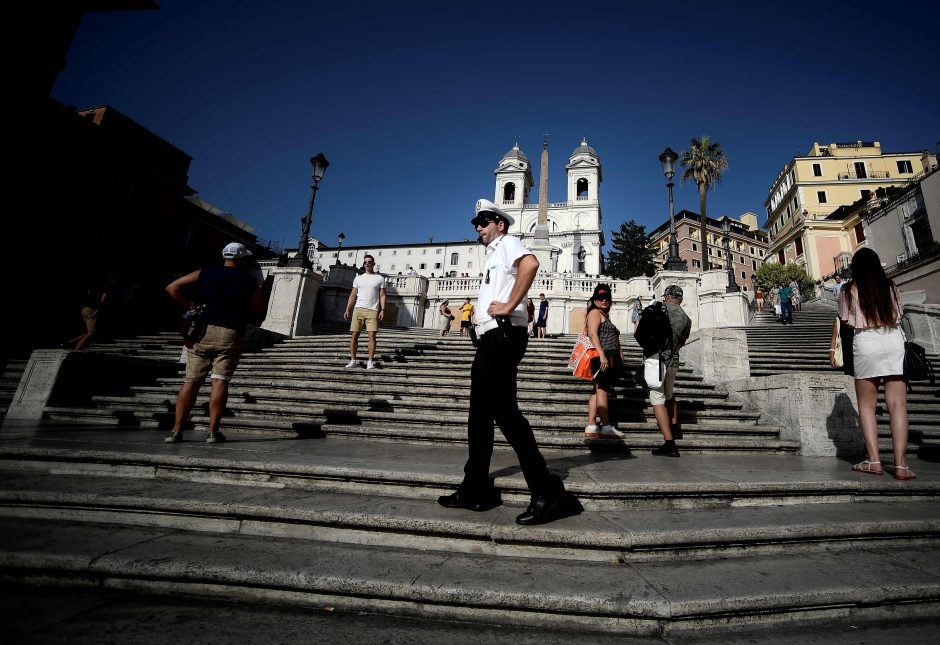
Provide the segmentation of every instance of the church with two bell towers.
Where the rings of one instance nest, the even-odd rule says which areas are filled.
[[[530,161],[517,143],[500,159],[494,171],[496,181],[493,201],[516,219],[509,233],[518,237],[539,257],[541,275],[599,276],[603,272],[602,250],[604,243],[599,190],[602,179],[601,164],[597,153],[584,138],[569,156],[566,166],[567,199],[562,202],[548,203],[548,142],[546,137],[542,148],[537,202],[532,204],[533,173]],[[409,244],[357,246],[344,247],[340,250],[325,248],[311,240],[311,261],[324,269],[337,263],[359,267],[366,253],[376,256],[377,271],[387,275],[416,273],[434,279],[477,275],[482,266],[483,248],[473,242],[464,241],[439,243],[431,241]]]

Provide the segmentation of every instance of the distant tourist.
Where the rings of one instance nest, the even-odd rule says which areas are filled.
[[[631,311],[631,321],[633,324],[633,332],[635,333],[637,327],[642,314],[643,306],[641,297],[638,295],[633,304]]]
[[[89,344],[94,336],[99,330],[102,311],[109,299],[108,287],[102,282],[93,279],[86,287],[83,297],[81,313],[85,329],[83,333],[63,343],[62,348],[72,347],[76,351],[80,351]]]
[[[532,497],[527,509],[516,517],[516,523],[523,525],[541,524],[579,513],[583,510],[577,498],[567,492],[561,479],[550,472],[538,448],[529,422],[519,410],[517,398],[517,372],[528,343],[524,298],[534,279],[540,263],[518,238],[505,234],[515,220],[489,200],[482,199],[477,202],[477,213],[471,222],[486,249],[484,264],[486,277],[480,281],[476,334],[476,351],[471,370],[471,385],[468,420],[468,459],[464,467],[463,481],[454,493],[440,497],[438,501],[444,507],[483,511],[502,505],[501,495],[489,473],[496,423],[515,452]]]
[[[868,458],[853,466],[854,471],[878,475],[884,474],[879,452],[876,412],[879,385],[883,382],[885,403],[890,416],[890,428],[894,450],[894,478],[901,480],[915,479],[915,473],[905,464],[908,441],[907,387],[903,375],[905,339],[900,327],[903,312],[897,287],[886,275],[876,251],[864,247],[855,253],[851,262],[852,279],[839,290],[838,309],[841,322],[855,329],[852,345],[855,383],[860,422]]]
[[[545,293],[540,293],[539,296],[540,300],[539,305],[538,315],[535,325],[538,338],[544,338],[546,333],[549,302],[545,297]]]
[[[474,307],[469,298],[467,298],[460,308],[461,318],[461,336],[469,336],[469,331],[473,323],[474,311]]]
[[[527,302],[526,307],[528,324],[527,328],[529,336],[534,336],[534,313],[535,309],[534,304],[532,298],[527,298]]]
[[[450,329],[451,325],[451,321],[455,318],[448,305],[450,300],[445,299],[439,306],[439,334],[441,338],[446,335]]]
[[[780,322],[784,325],[788,323],[792,325],[793,321],[793,301],[792,303],[793,294],[789,285],[781,285],[778,290],[778,296],[780,303],[781,312],[780,317]]]
[[[226,438],[219,428],[227,401],[229,383],[242,356],[247,322],[262,315],[261,292],[256,279],[246,273],[252,252],[240,243],[232,242],[222,249],[223,265],[205,268],[176,279],[166,287],[167,293],[178,303],[189,309],[202,304],[204,311],[202,319],[207,325],[203,337],[187,350],[186,371],[184,382],[177,397],[174,423],[170,436],[165,439],[166,443],[181,443],[183,425],[194,407],[199,391],[208,376],[211,381],[207,443],[223,442]]]
[[[764,304],[764,293],[759,285],[755,285],[755,296],[756,308],[758,312],[762,312]]]
[[[360,367],[361,363],[357,359],[358,342],[363,326],[368,332],[368,358],[365,369],[375,369],[374,359],[379,321],[383,320],[386,302],[386,277],[374,272],[375,261],[373,255],[365,255],[363,263],[365,271],[354,279],[353,286],[344,311],[344,320],[351,320],[350,360],[346,368]]]
[[[844,285],[841,275],[837,274],[834,277],[834,284],[828,288],[838,297],[839,294]]]

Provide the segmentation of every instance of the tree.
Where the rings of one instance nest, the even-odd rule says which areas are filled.
[[[700,139],[692,138],[690,148],[682,152],[680,158],[680,163],[685,169],[681,178],[682,182],[693,181],[697,184],[699,191],[701,226],[702,270],[708,270],[709,266],[707,250],[707,236],[706,225],[707,221],[706,204],[706,197],[707,191],[720,181],[722,173],[728,169],[728,162],[718,142],[713,142],[708,135],[703,135]]]
[[[753,282],[767,294],[775,284],[788,284],[791,280],[795,280],[799,286],[800,292],[804,299],[809,299],[815,295],[815,284],[803,267],[795,263],[781,264],[774,262],[766,262],[759,267]]]
[[[656,271],[653,263],[654,253],[650,247],[644,225],[637,224],[633,219],[621,224],[619,231],[612,231],[612,249],[607,255],[605,266],[607,275],[616,279],[626,279],[642,275],[651,275]]]

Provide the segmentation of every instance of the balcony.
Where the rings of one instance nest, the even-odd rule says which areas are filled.
[[[859,176],[855,171],[849,172],[838,173],[838,179],[841,180],[875,179],[886,179],[890,178],[890,173],[887,171],[866,171],[865,175]]]

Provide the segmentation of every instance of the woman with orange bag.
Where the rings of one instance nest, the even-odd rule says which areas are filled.
[[[588,311],[585,323],[588,337],[599,355],[591,360],[594,389],[588,403],[589,424],[585,429],[585,437],[589,439],[613,439],[622,440],[624,435],[609,423],[609,394],[611,384],[619,370],[623,368],[623,357],[619,339],[620,331],[608,318],[612,303],[610,285],[597,284],[588,304]],[[600,425],[596,425],[599,417]]]

